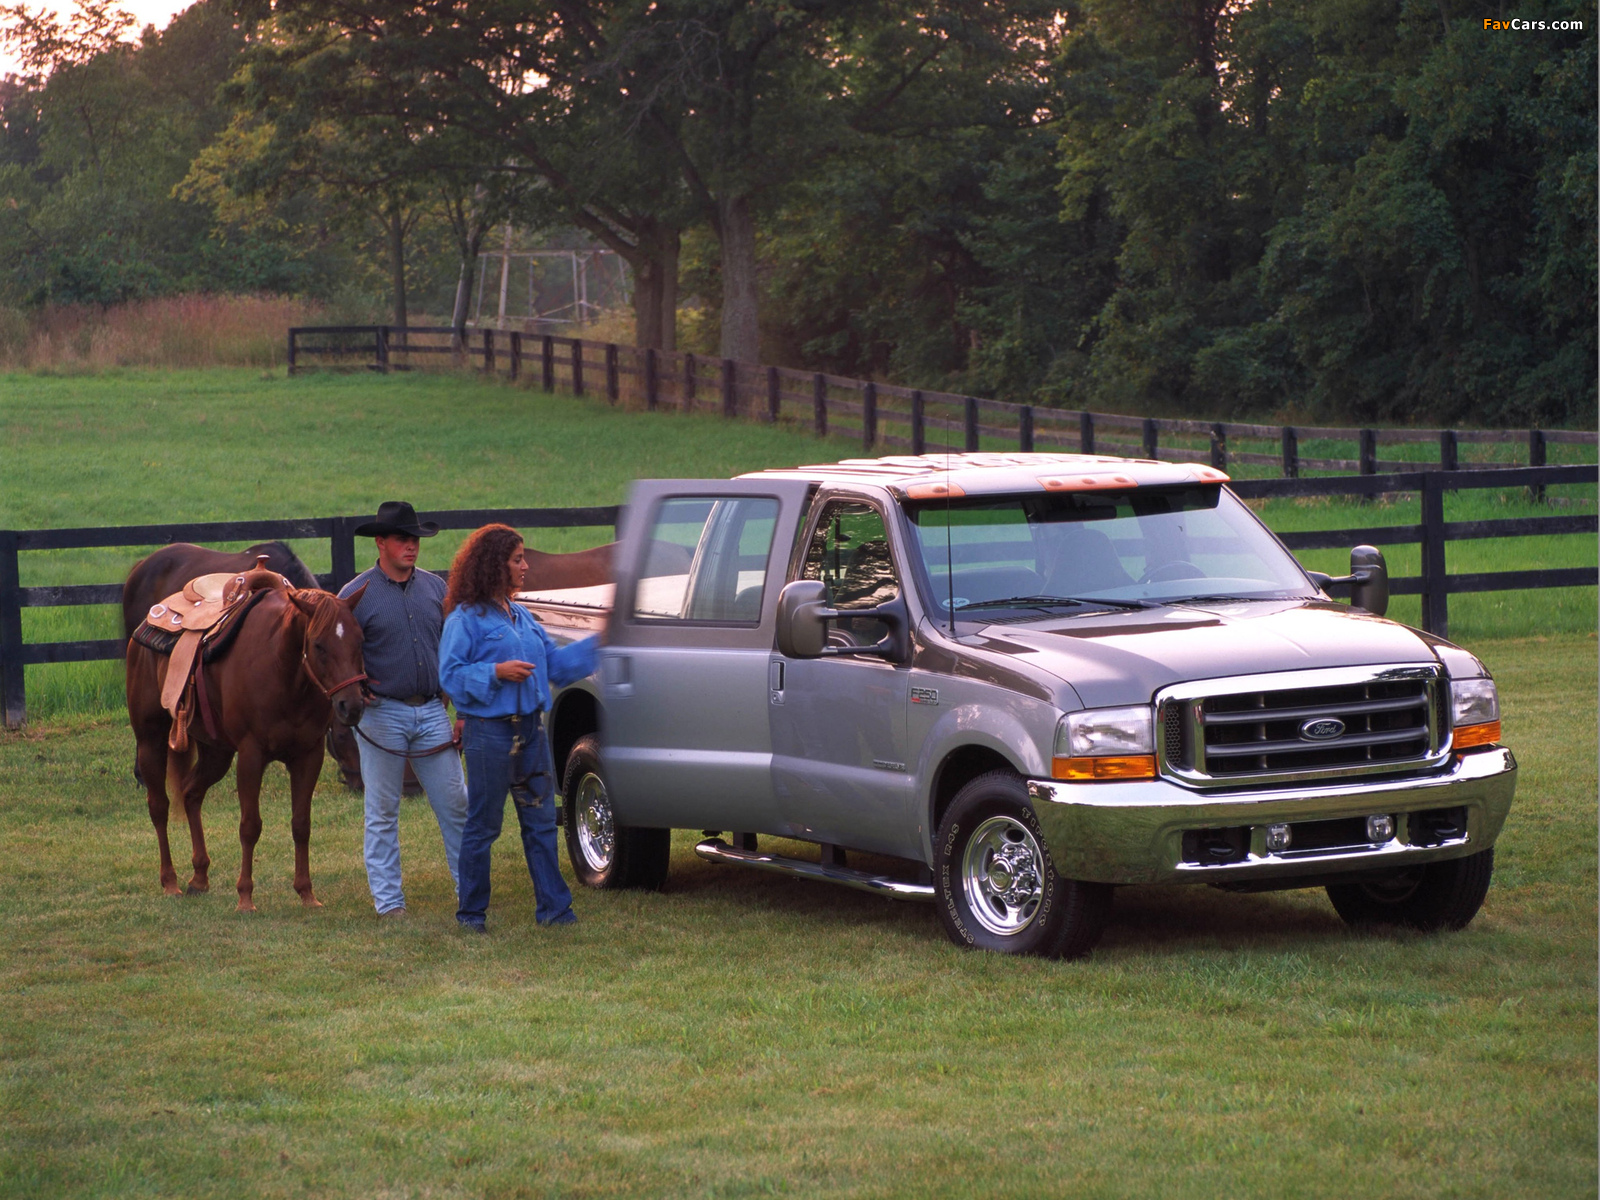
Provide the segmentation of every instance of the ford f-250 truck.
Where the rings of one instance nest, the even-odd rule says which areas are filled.
[[[934,902],[945,931],[958,945],[1071,957],[1095,945],[1117,885],[1199,883],[1246,891],[1322,886],[1345,921],[1459,929],[1477,914],[1490,882],[1494,846],[1513,797],[1517,764],[1502,740],[1496,687],[1479,659],[1451,643],[1383,618],[1389,586],[1381,554],[1359,546],[1343,581],[1306,571],[1210,467],[1074,455],[1014,453],[884,458],[762,472],[730,480],[657,480],[635,484],[624,512],[613,588],[521,598],[560,637],[606,630],[600,673],[558,694],[549,723],[565,801],[567,845],[578,879],[593,887],[661,887],[673,828],[706,830],[698,855]],[[817,858],[763,852],[759,834],[816,843]],[[908,859],[908,872],[862,871],[855,852]],[[1353,603],[1334,602],[1327,588],[1350,583]]]

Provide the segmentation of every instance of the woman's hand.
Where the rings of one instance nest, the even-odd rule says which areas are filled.
[[[504,682],[521,683],[530,677],[534,672],[535,668],[534,664],[519,660],[504,661],[495,665],[495,677]]]

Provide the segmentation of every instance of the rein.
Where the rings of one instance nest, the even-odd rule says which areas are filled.
[[[456,747],[456,742],[454,738],[435,747],[426,750],[414,752],[393,750],[377,742],[364,733],[358,725],[352,727],[357,735],[368,744],[385,753],[408,760],[428,758]]]

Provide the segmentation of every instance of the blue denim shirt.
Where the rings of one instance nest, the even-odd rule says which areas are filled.
[[[593,636],[559,648],[539,623],[519,605],[512,603],[509,615],[492,606],[463,606],[450,613],[445,620],[439,652],[440,682],[460,715],[486,718],[536,713],[548,709],[551,702],[550,684],[563,685],[593,674],[597,666],[599,637]],[[494,673],[496,663],[518,660],[534,664],[534,672],[520,684],[499,680]]]

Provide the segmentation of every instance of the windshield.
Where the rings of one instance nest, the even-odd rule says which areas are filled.
[[[1297,564],[1236,497],[1213,484],[1171,488],[1045,493],[931,502],[907,508],[919,553],[925,603],[936,611],[1072,608],[1099,605],[1136,607],[1204,598],[1262,599],[1309,598],[1318,594]]]

